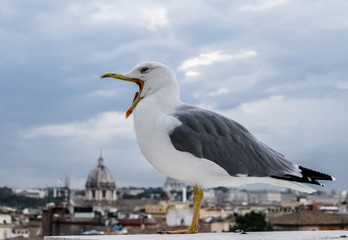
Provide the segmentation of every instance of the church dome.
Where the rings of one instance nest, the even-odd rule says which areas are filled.
[[[89,174],[86,183],[86,187],[89,188],[97,188],[110,187],[115,189],[115,181],[113,175],[109,169],[104,165],[104,160],[102,156],[100,156],[98,160],[98,164],[96,168],[92,169]]]
[[[86,187],[86,196],[87,200],[98,201],[117,201],[116,190],[116,186],[115,181],[113,175],[109,169],[104,165],[104,160],[101,154],[100,155],[97,167],[91,170],[88,176],[85,187]]]

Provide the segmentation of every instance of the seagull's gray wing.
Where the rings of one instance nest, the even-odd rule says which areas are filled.
[[[216,113],[202,109],[187,105],[181,105],[172,115],[180,120],[182,124],[174,129],[169,133],[172,144],[177,150],[181,151],[188,152],[199,158],[205,158],[217,164],[228,172],[232,176],[245,175],[259,177],[272,177],[281,179],[319,184],[315,179],[310,179],[302,174],[304,170],[308,171],[313,175],[319,173],[299,166],[289,161],[282,155],[256,139],[247,129],[237,122]]]

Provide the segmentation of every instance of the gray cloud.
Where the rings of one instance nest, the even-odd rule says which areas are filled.
[[[106,164],[114,172],[116,180],[120,185],[162,185],[164,178],[143,159],[135,141],[130,119],[124,121],[123,113],[128,107],[136,90],[135,86],[109,79],[99,80],[101,74],[108,71],[126,72],[139,62],[145,60],[154,60],[163,62],[175,70],[181,87],[182,99],[189,103],[207,107],[223,113],[247,126],[262,140],[300,164],[326,171],[336,176],[338,180],[328,187],[347,188],[346,176],[341,166],[345,164],[346,149],[348,133],[345,126],[348,119],[347,104],[348,81],[347,76],[348,51],[346,45],[348,24],[346,18],[347,1],[337,1],[333,4],[323,1],[245,1],[132,1],[64,1],[48,2],[37,0],[28,2],[18,1],[2,1],[0,12],[0,112],[1,145],[0,180],[4,185],[14,185],[11,176],[15,173],[19,176],[16,184],[31,186],[55,184],[57,179],[67,174],[72,177],[73,186],[82,187],[89,170],[95,166],[100,149],[103,149]],[[249,57],[231,57],[245,52],[256,53]]]

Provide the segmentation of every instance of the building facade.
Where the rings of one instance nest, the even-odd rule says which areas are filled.
[[[29,230],[25,228],[24,228],[18,229],[20,228],[15,228],[15,224],[13,222],[12,224],[12,219],[11,215],[7,214],[0,214],[0,239],[19,238],[19,237],[28,238],[29,236]]]
[[[164,185],[164,190],[167,191],[181,191],[185,188],[186,190],[186,183],[169,177],[168,176]]]

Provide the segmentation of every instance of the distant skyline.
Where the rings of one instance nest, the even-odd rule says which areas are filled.
[[[175,71],[181,88],[181,98],[184,102],[217,111],[239,122],[246,127],[260,140],[298,164],[330,174],[338,179],[334,182],[326,182],[327,189],[348,189],[347,165],[348,147],[348,18],[347,14],[348,2],[343,0],[332,2],[320,0],[301,1],[297,0],[181,1],[130,1],[120,0],[34,1],[0,0],[0,133],[0,185],[12,187],[39,187],[54,186],[59,178],[70,175],[72,188],[83,188],[90,170],[96,166],[99,155],[102,149],[105,164],[114,174],[117,186],[163,186],[166,177],[151,166],[145,159],[138,148],[132,126],[132,117],[126,120],[124,116],[138,86],[111,79],[100,80],[100,75],[106,72],[127,72],[141,61],[152,60],[164,63]]]

